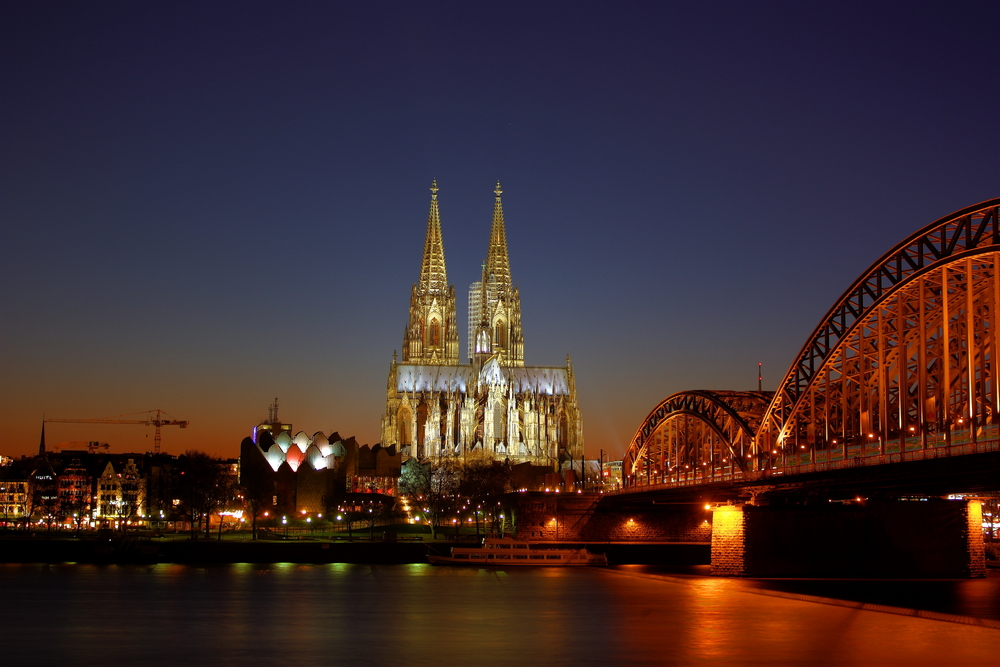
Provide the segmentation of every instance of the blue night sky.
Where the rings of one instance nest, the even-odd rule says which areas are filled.
[[[575,365],[588,454],[620,454],[647,413],[668,394],[687,389],[755,389],[757,362],[764,363],[764,387],[772,390],[829,306],[866,267],[902,238],[946,214],[1000,194],[1000,42],[1000,3],[911,2],[489,3],[446,2],[314,3],[5,3],[0,12],[0,208],[5,253],[0,268],[0,418],[6,426],[0,453],[14,457],[37,450],[41,416],[97,418],[160,408],[192,426],[163,429],[164,450],[176,454],[192,447],[231,457],[276,395],[293,428],[355,435],[361,443],[377,443],[389,363],[402,342],[411,286],[418,278],[432,178],[438,180],[448,277],[456,285],[463,350],[465,343],[465,294],[486,252],[494,184],[502,181],[512,273],[521,290],[527,364]],[[118,452],[152,449],[152,428],[48,424],[47,442],[101,440]]]

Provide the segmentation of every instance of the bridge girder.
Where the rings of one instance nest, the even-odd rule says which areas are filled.
[[[757,431],[754,450],[768,467],[816,460],[815,451],[830,451],[824,461],[918,449],[934,445],[939,434],[951,445],[951,432],[992,421],[998,403],[995,364],[997,344],[996,327],[1000,303],[996,271],[1000,242],[1000,198],[949,215],[910,235],[875,262],[837,300],[808,339],[778,387]]]
[[[699,391],[680,392],[668,397],[653,409],[636,432],[623,462],[623,472],[632,477],[645,476],[647,483],[683,480],[710,479],[725,470],[731,473],[746,468],[756,427],[771,396],[771,392]]]
[[[685,484],[758,477],[772,470],[880,457],[941,455],[937,448],[996,439],[1000,418],[1000,279],[995,268],[1000,264],[1000,199],[993,199],[946,216],[904,239],[866,270],[832,306],[807,341],[774,392],[682,392],[666,398],[648,415],[632,440],[623,465],[627,486],[675,483]],[[673,472],[678,465],[700,465],[702,475],[683,479]],[[757,409],[740,412],[729,400],[753,395]]]

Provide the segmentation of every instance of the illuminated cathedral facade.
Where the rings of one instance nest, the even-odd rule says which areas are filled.
[[[499,182],[496,187],[490,238],[481,278],[469,288],[467,363],[461,363],[455,289],[447,277],[436,181],[431,188],[431,199],[419,281],[412,286],[408,324],[404,332],[401,361],[394,352],[388,379],[386,409],[381,421],[382,446],[396,445],[405,458],[436,461],[451,457],[462,461],[477,457],[556,467],[565,460],[579,460],[583,453],[583,435],[572,364],[568,356],[565,366],[551,367],[525,366],[519,289],[512,282]]]

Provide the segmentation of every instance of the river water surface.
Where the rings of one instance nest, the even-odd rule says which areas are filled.
[[[997,665],[1000,654],[1000,629],[779,597],[754,590],[758,583],[698,576],[661,576],[641,568],[480,570],[422,565],[240,565],[201,567],[175,565],[102,566],[68,565],[0,565],[0,654],[4,665],[519,665]]]

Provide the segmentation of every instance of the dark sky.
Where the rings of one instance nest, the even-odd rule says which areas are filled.
[[[15,456],[36,450],[41,417],[101,418],[159,407],[192,427],[164,429],[164,449],[175,454],[194,447],[230,457],[276,395],[295,429],[356,435],[362,443],[377,443],[389,362],[402,341],[412,283],[418,278],[431,180],[438,179],[448,276],[463,296],[486,252],[495,182],[502,181],[512,273],[521,289],[526,363],[559,366],[573,356],[589,454],[621,453],[647,413],[665,396],[686,389],[754,389],[758,361],[772,390],[829,306],[866,267],[902,238],[946,214],[1000,194],[1000,41],[1000,2],[841,2],[553,3],[383,2],[4,3],[0,11],[0,205],[4,252],[0,267],[0,419],[6,426],[0,453]],[[48,442],[102,440],[119,452],[151,449],[151,428],[49,424]],[[464,347],[464,297],[458,315]]]

